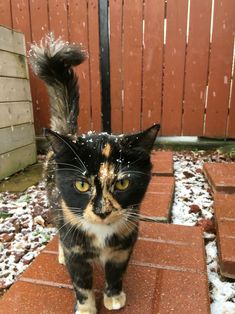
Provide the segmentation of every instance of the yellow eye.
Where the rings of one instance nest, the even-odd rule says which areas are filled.
[[[75,183],[75,187],[76,187],[78,191],[83,192],[87,192],[90,188],[90,186],[87,182],[83,181],[76,181]]]
[[[128,188],[129,184],[130,183],[128,179],[122,179],[118,181],[117,181],[115,185],[115,188],[122,191],[126,190]]]

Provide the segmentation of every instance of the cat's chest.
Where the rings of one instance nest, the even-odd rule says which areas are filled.
[[[97,225],[88,223],[84,223],[83,225],[83,229],[90,238],[91,240],[91,246],[95,247],[97,249],[102,251],[106,246],[106,241],[115,234],[116,230],[117,229],[115,225]]]

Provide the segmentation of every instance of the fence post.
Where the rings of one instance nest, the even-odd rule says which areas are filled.
[[[111,131],[111,115],[110,92],[110,73],[109,50],[109,34],[108,11],[108,0],[99,0],[99,23],[100,45],[100,56],[101,78],[101,90],[102,102],[101,106],[102,118],[102,123],[103,131],[110,133]]]

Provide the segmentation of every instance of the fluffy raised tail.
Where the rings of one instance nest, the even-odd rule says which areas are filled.
[[[51,106],[51,128],[52,130],[64,135],[74,135],[77,131],[77,119],[79,111],[79,89],[77,77],[72,67],[79,65],[86,59],[87,54],[79,45],[73,44],[69,44],[59,39],[55,40],[53,34],[48,34],[40,43],[40,45],[32,44],[29,54],[30,58],[30,62],[34,73],[45,82],[48,88]]]

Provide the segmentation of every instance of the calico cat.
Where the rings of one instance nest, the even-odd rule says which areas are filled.
[[[55,40],[52,35],[48,35],[39,45],[33,43],[30,53],[30,60],[34,73],[47,84],[51,103],[51,129],[45,129],[45,135],[51,145],[52,150],[48,155],[45,173],[49,201],[59,235],[59,262],[66,265],[74,287],[77,301],[75,307],[75,313],[97,314],[94,295],[92,291],[92,262],[98,260],[103,266],[105,275],[104,304],[107,309],[116,310],[125,306],[126,298],[122,285],[123,276],[126,270],[138,235],[139,207],[145,193],[151,177],[151,170],[150,153],[160,126],[157,124],[140,133],[128,135],[116,135],[104,133],[97,134],[89,131],[86,135],[77,135],[77,122],[79,95],[78,82],[73,67],[83,62],[86,58],[86,54],[79,45],[66,43],[59,39]]]

